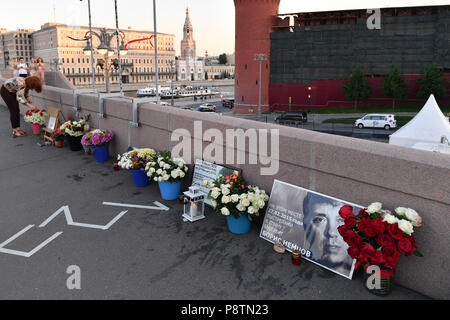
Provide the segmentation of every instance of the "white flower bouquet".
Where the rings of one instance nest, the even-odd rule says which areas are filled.
[[[158,182],[162,182],[166,181],[171,182],[178,182],[182,180],[185,176],[188,171],[188,168],[185,162],[182,158],[173,158],[168,150],[164,152],[161,152],[159,156],[154,161],[148,162],[145,168],[148,177],[154,181]]]
[[[237,219],[242,215],[246,215],[251,222],[253,216],[259,216],[260,210],[264,208],[269,198],[265,191],[255,186],[248,185],[242,177],[237,174],[233,174],[233,175],[225,177],[221,174],[213,183],[203,182],[203,186],[207,186],[210,190],[208,197],[211,201],[213,207],[218,215],[228,216],[231,215]]]

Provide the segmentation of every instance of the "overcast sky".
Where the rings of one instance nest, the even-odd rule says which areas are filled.
[[[197,54],[203,56],[206,49],[212,55],[217,55],[224,52],[231,54],[234,50],[234,0],[157,0],[157,12],[158,32],[176,34],[176,51],[179,52],[186,7],[189,6],[194,30],[194,36],[197,43]],[[58,22],[76,25],[88,25],[87,0],[23,0],[10,1],[2,0],[0,12],[0,27],[14,30],[20,28],[28,28],[37,29],[46,22],[55,20]],[[317,0],[313,1],[299,0],[281,0],[280,13],[286,13],[351,9],[361,9],[387,7],[431,5],[450,5],[450,0],[369,0],[365,1],[357,0]],[[118,0],[120,29],[130,26],[134,29],[143,30],[153,30],[153,8],[151,0]],[[93,25],[98,26],[115,27],[114,0],[91,0]]]

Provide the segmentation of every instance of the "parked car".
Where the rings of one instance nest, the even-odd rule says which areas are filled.
[[[203,104],[201,105],[195,109],[196,111],[205,112],[216,112],[216,106],[211,104]]]
[[[387,130],[389,130],[397,127],[397,121],[395,120],[395,116],[392,114],[369,114],[360,119],[356,119],[355,126],[361,129],[364,128],[383,128]]]
[[[293,123],[291,122],[300,123],[306,123],[307,121],[307,113],[305,112],[286,112],[276,117],[275,122],[280,124],[287,123]]]
[[[226,99],[228,100],[223,100],[223,107],[230,108],[230,109],[234,108],[234,99]]]

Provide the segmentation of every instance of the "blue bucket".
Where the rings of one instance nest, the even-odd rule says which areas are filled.
[[[149,185],[149,179],[145,170],[138,170],[130,169],[131,174],[135,185],[137,187],[144,187],[148,185]]]
[[[108,144],[102,147],[93,147],[93,151],[95,159],[98,162],[104,162],[108,161],[109,157],[109,146]]]
[[[181,192],[181,181],[177,182],[173,182],[163,181],[158,183],[161,195],[161,197],[165,200],[177,200]]]
[[[251,222],[244,213],[241,213],[240,217],[237,219],[232,215],[227,216],[227,221],[229,230],[234,234],[244,234],[249,232],[251,227]]]

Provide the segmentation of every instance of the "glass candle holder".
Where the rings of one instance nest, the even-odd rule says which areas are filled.
[[[119,171],[120,167],[119,167],[118,163],[114,163],[114,169],[115,171]]]
[[[302,260],[301,254],[300,251],[296,250],[295,250],[293,251],[292,252],[292,263],[297,266],[301,264]]]

